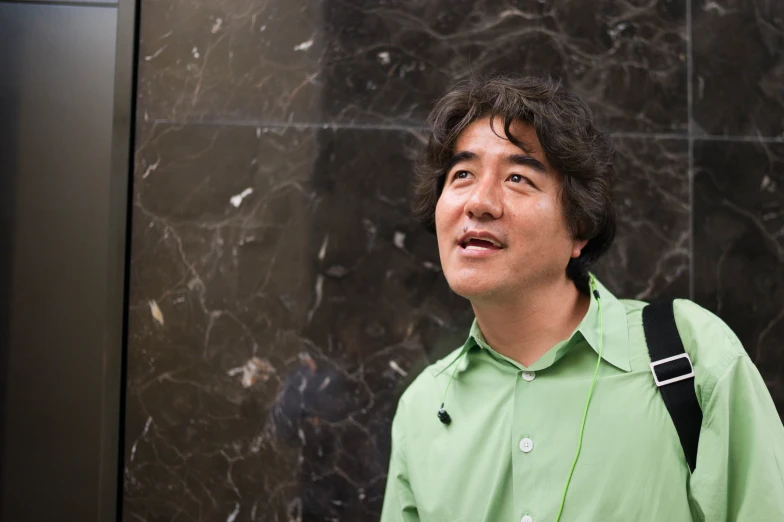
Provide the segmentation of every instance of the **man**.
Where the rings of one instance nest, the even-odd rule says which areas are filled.
[[[436,230],[443,272],[452,290],[471,301],[476,319],[463,346],[426,369],[402,395],[392,427],[392,453],[381,522],[710,521],[784,521],[784,430],[766,386],[735,335],[720,319],[688,300],[676,300],[673,306],[678,335],[694,367],[693,389],[703,415],[694,471],[690,469],[675,426],[652,373],[641,313],[646,303],[617,299],[588,272],[614,239],[612,147],[607,136],[596,129],[586,104],[553,80],[497,78],[460,84],[439,102],[428,120],[432,132],[424,159],[417,172],[415,208],[419,218]]]

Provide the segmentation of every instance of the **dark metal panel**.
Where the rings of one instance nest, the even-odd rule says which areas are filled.
[[[0,322],[0,364],[2,403],[0,462],[0,513],[3,521],[102,521],[114,519],[99,514],[99,495],[115,493],[101,488],[106,473],[116,473],[116,467],[106,470],[106,453],[116,455],[117,443],[105,426],[118,423],[116,402],[120,391],[110,392],[119,367],[121,336],[118,327],[117,283],[122,287],[122,272],[118,273],[118,248],[125,240],[116,236],[118,214],[125,214],[124,206],[112,208],[123,191],[113,174],[112,138],[114,123],[116,8],[55,6],[30,3],[0,3],[0,140],[0,181],[4,208],[0,230],[4,235],[0,257],[0,311],[10,313],[4,325]]]

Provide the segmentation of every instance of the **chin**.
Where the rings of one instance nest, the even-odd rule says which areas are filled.
[[[500,290],[499,285],[486,281],[477,280],[474,278],[467,278],[459,277],[451,278],[447,277],[447,281],[453,292],[460,296],[472,301],[491,297],[498,294]]]

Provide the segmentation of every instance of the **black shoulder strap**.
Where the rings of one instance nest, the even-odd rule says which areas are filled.
[[[642,311],[644,332],[650,356],[653,376],[678,433],[690,469],[693,473],[696,466],[697,451],[702,420],[702,413],[695,391],[693,366],[689,357],[685,351],[675,323],[672,299],[649,304]]]

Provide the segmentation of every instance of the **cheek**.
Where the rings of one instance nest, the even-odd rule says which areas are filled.
[[[543,217],[554,214],[554,210],[552,202],[547,199],[539,199],[534,207],[536,212]]]
[[[560,221],[555,210],[550,202],[544,199],[540,199],[534,203],[527,206],[516,209],[513,218],[514,221],[523,225],[519,229],[527,231],[528,235],[540,236],[544,238],[552,238],[560,226]]]
[[[443,247],[443,242],[445,238],[449,237],[448,226],[448,216],[447,209],[444,204],[443,198],[440,198],[436,206],[435,213],[435,225],[437,240],[439,247]]]
[[[541,221],[545,221],[550,225],[546,227],[541,227],[544,232],[545,228],[553,239],[569,235],[565,217],[561,208],[552,201],[548,200],[541,200],[534,206],[538,217]]]
[[[455,219],[455,217],[460,215],[460,210],[456,202],[454,197],[450,198],[449,195],[442,194],[437,203],[435,211],[435,215],[436,229],[449,226]]]
[[[437,235],[440,237],[441,236],[440,231],[444,221],[444,215],[443,200],[440,198],[437,203],[435,210],[435,223]]]

